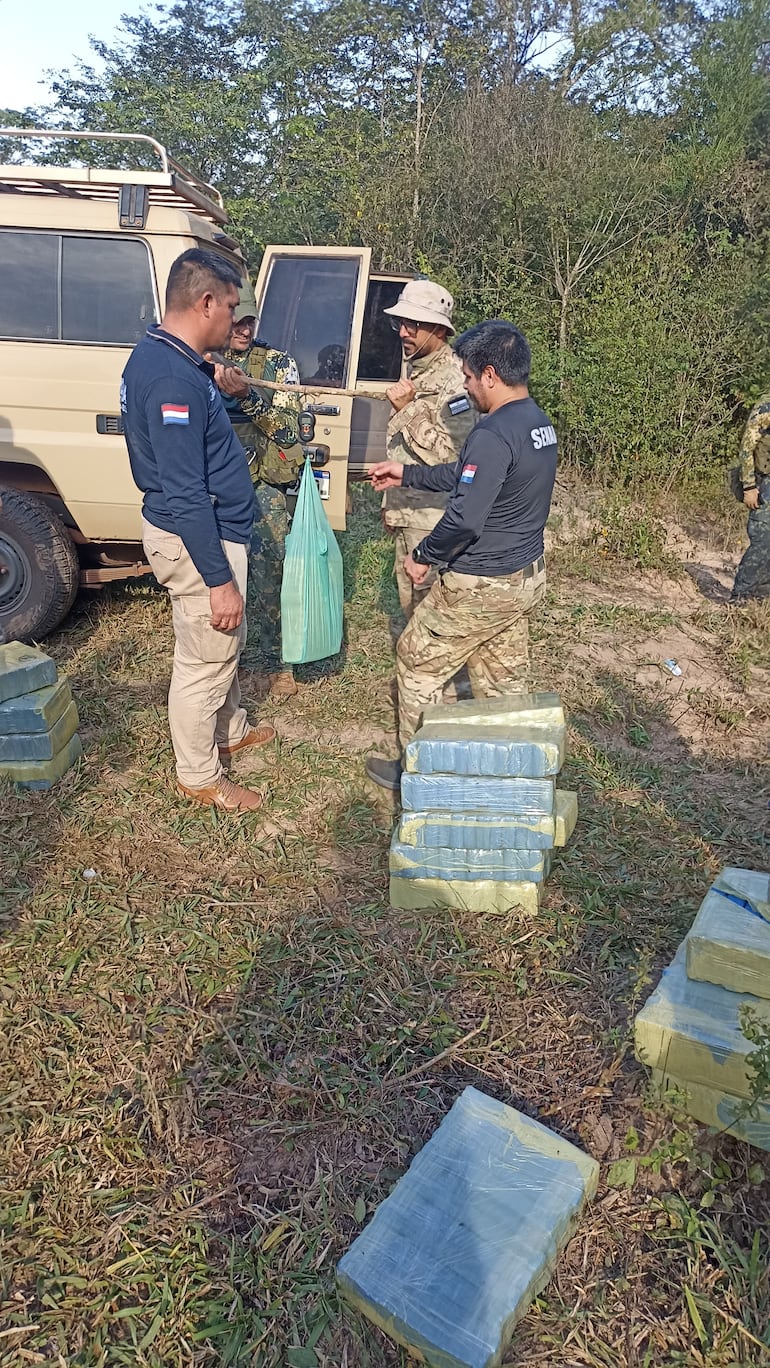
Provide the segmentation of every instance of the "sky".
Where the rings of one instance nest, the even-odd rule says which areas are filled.
[[[154,9],[154,5],[140,0],[0,0],[0,107],[19,109],[45,102],[47,90],[43,74],[48,70],[60,71],[74,66],[76,58],[92,60],[89,35],[109,41],[114,35],[123,13],[135,14]]]

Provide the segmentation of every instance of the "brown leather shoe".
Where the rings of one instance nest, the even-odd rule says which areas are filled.
[[[271,698],[287,698],[298,694],[298,686],[291,671],[282,671],[269,675],[269,693]]]
[[[274,727],[266,723],[260,723],[255,727],[250,727],[241,740],[231,745],[219,745],[218,749],[221,757],[228,758],[245,748],[262,746],[274,740],[276,733]]]
[[[234,783],[225,776],[220,776],[216,783],[210,786],[198,789],[189,788],[178,782],[176,791],[183,797],[204,806],[214,806],[228,812],[241,812],[258,810],[263,804],[263,796],[259,793],[245,788]]]

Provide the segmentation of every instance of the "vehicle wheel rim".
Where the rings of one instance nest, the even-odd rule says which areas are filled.
[[[19,545],[0,534],[0,613],[10,613],[25,597],[31,581],[31,569],[28,559]]]

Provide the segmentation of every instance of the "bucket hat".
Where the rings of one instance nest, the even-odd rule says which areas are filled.
[[[453,296],[443,286],[428,280],[421,279],[409,281],[404,287],[395,304],[383,310],[385,314],[404,318],[414,322],[422,322],[444,327],[451,333],[455,331],[451,318],[454,303]]]

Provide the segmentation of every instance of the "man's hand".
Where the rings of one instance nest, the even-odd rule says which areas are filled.
[[[409,379],[403,378],[386,390],[386,397],[390,402],[396,412],[401,411],[406,405],[414,400],[416,393],[415,387]]]
[[[417,563],[409,553],[403,560],[403,566],[406,573],[412,582],[417,586],[423,583],[429,572],[430,566]]]
[[[370,479],[375,490],[379,492],[389,488],[401,486],[404,467],[402,463],[391,461],[386,461],[374,465],[370,471]]]
[[[744,490],[743,499],[744,504],[751,510],[757,510],[759,507],[759,492],[758,488]]]
[[[247,398],[250,391],[250,386],[248,378],[240,368],[235,366],[227,366],[216,364],[215,369],[215,382],[220,390],[230,397],[241,399]]]
[[[221,585],[210,588],[210,601],[211,613],[210,624],[213,629],[224,632],[236,629],[242,623],[244,608],[244,601],[233,580]]]

